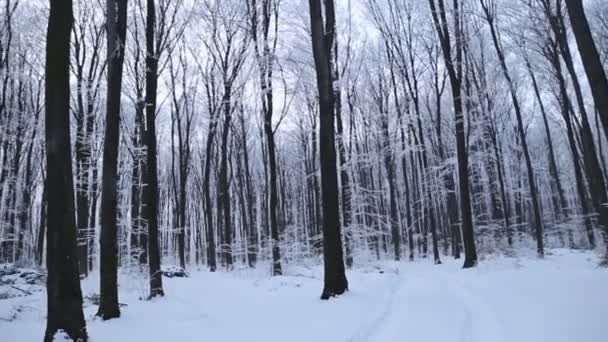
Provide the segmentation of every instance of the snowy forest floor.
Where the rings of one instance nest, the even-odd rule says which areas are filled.
[[[384,342],[399,341],[518,342],[565,341],[605,342],[608,337],[608,325],[604,322],[608,314],[608,270],[597,267],[597,257],[592,253],[552,249],[544,259],[494,257],[482,260],[478,268],[466,270],[460,269],[462,261],[445,257],[443,265],[433,265],[430,259],[411,262],[381,262],[372,266],[358,267],[348,272],[350,291],[341,297],[328,301],[319,300],[322,284],[322,267],[286,266],[286,276],[268,277],[265,267],[213,273],[192,270],[189,278],[163,278],[166,297],[152,301],[138,300],[145,292],[146,282],[131,275],[120,274],[119,279],[120,302],[124,304],[121,318],[104,322],[94,317],[97,307],[89,298],[98,291],[98,274],[93,274],[82,282],[88,328],[92,342],[136,341],[229,341],[233,342],[256,341],[373,341]],[[0,300],[0,340],[8,342],[41,341],[44,333],[46,308],[45,290],[33,291],[24,289],[32,294]]]

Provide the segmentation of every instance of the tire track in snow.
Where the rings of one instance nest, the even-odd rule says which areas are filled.
[[[473,327],[473,323],[472,314],[469,308],[465,305],[464,306],[465,318],[463,323],[461,327],[460,336],[460,341],[463,342],[474,342],[473,336],[472,335]]]
[[[417,324],[416,319],[425,319],[417,315],[416,309],[424,306],[424,298],[443,298],[453,305],[462,315],[459,322],[454,322],[454,317],[450,315],[443,319],[448,320],[435,322],[437,327],[446,327],[454,324],[452,332],[446,332],[446,336],[452,336],[456,341],[465,342],[505,342],[504,328],[498,319],[495,311],[486,302],[482,296],[469,289],[466,283],[447,274],[441,269],[434,269],[428,273],[422,274],[412,271],[387,280],[389,284],[389,292],[384,302],[383,309],[378,316],[360,329],[347,341],[351,342],[368,341],[378,337],[382,338],[387,333],[408,338],[408,331],[404,323]],[[436,309],[441,310],[441,305]]]
[[[356,333],[347,340],[348,342],[367,341],[385,324],[388,318],[394,310],[394,304],[398,290],[401,288],[402,278],[398,269],[395,270],[396,278],[390,277],[387,279],[389,292],[383,306],[384,308],[377,317],[376,317],[369,323],[358,329]]]
[[[465,342],[483,342],[487,341],[498,342],[505,342],[504,326],[500,322],[495,311],[487,303],[482,296],[470,290],[466,284],[461,280],[457,279],[453,276],[447,274],[442,270],[438,270],[436,275],[442,280],[441,286],[445,292],[451,294],[451,297],[461,303],[465,311],[465,320],[463,324],[460,341]]]

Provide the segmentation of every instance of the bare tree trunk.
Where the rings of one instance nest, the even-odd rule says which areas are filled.
[[[278,18],[278,3],[272,0],[261,0],[261,26],[259,18],[257,0],[249,0],[247,4],[250,20],[255,53],[259,72],[264,132],[267,144],[270,189],[269,200],[269,218],[271,237],[272,258],[273,262],[272,271],[273,275],[282,275],[279,232],[280,228],[285,224],[284,220],[279,224],[277,216],[278,197],[276,150],[272,123],[274,111],[273,94],[273,72],[278,26],[275,30],[272,45],[269,39],[269,34],[271,19],[275,19],[275,26]],[[257,31],[261,29],[261,40]]]
[[[272,98],[271,96],[268,105],[270,109],[266,112],[264,123],[264,130],[266,134],[268,154],[270,181],[270,194],[269,207],[271,239],[272,243],[273,275],[281,275],[282,273],[279,244],[279,236],[277,218],[277,209],[278,203],[277,192],[277,177],[274,136],[271,125],[272,115]]]
[[[145,96],[146,110],[146,138],[147,158],[145,170],[145,176],[146,184],[144,188],[142,197],[143,215],[142,215],[148,226],[148,242],[149,264],[150,286],[150,298],[164,295],[162,284],[162,277],[159,245],[158,226],[159,192],[157,162],[157,144],[155,123],[156,113],[157,88],[158,76],[158,56],[155,50],[155,40],[156,12],[154,0],[147,0],[146,33],[146,92]]]
[[[215,248],[215,241],[213,221],[213,204],[209,193],[210,191],[211,161],[213,142],[215,135],[217,118],[214,117],[214,113],[210,113],[210,119],[207,137],[206,147],[205,162],[203,180],[204,208],[206,220],[207,236],[206,234],[207,242],[207,262],[211,272],[215,272],[217,266]]]
[[[249,161],[249,154],[247,140],[247,135],[245,134],[244,117],[241,117],[242,122],[243,132],[242,140],[244,157],[245,188],[245,192],[247,207],[247,214],[249,218],[249,225],[246,227],[248,239],[248,261],[250,267],[255,267],[258,255],[258,239],[256,219],[257,217],[255,208],[256,208],[255,198],[252,188]]]
[[[558,219],[564,218],[568,218],[567,203],[557,169],[557,165],[554,152],[551,133],[548,122],[547,115],[540,93],[539,87],[533,70],[528,60],[526,59],[526,65],[532,80],[536,98],[539,103],[540,108],[543,119],[543,122],[546,136],[548,151],[549,167],[552,178],[552,183],[554,186],[557,193],[557,197],[553,194],[552,198],[558,214]]]
[[[223,259],[228,269],[232,268],[233,261],[232,250],[232,227],[231,216],[230,183],[228,177],[228,136],[230,129],[232,113],[231,102],[231,94],[232,90],[230,84],[224,86],[224,96],[222,101],[223,105],[224,117],[223,129],[222,133],[219,176],[218,191],[218,204],[221,204],[222,210],[218,212],[222,215],[223,225],[223,234],[224,240],[222,244],[223,254],[222,252]]]
[[[525,161],[529,188],[533,210],[535,236],[537,244],[537,253],[539,257],[544,258],[543,225],[533,168],[527,142],[522,116],[520,104],[516,92],[515,87],[506,64],[505,57],[499,42],[494,21],[494,14],[484,0],[480,0],[485,14],[485,18],[490,27],[493,44],[498,56],[502,71],[508,85],[516,116],[517,122],[517,129],[522,147]]]
[[[608,209],[605,205],[608,201],[603,174],[595,149],[593,135],[585,106],[584,100],[568,44],[567,39],[565,26],[561,12],[561,8],[558,7],[555,17],[550,17],[557,43],[568,72],[570,76],[578,105],[581,118],[579,128],[581,145],[582,149],[583,165],[586,174],[589,187],[589,191],[595,210],[599,213],[598,222],[604,234],[604,238],[608,240]],[[594,234],[588,231],[588,235],[591,247],[595,248],[595,241]],[[604,261],[608,263],[608,250]]]
[[[452,60],[452,56],[450,38],[445,8],[443,0],[437,0],[438,2],[440,11],[438,12],[435,5],[435,0],[429,0],[435,28],[438,34],[448,74],[450,80],[455,113],[455,123],[457,147],[458,171],[460,194],[460,206],[462,226],[462,231],[465,254],[464,268],[474,267],[477,263],[477,252],[475,244],[474,231],[471,209],[471,204],[469,184],[468,159],[467,147],[465,140],[465,131],[461,92],[462,78],[462,46],[460,30],[460,16],[458,6],[459,2],[455,0],[455,13],[456,61]]]
[[[108,0],[106,10],[108,20],[107,27],[107,42],[108,82],[103,159],[102,182],[100,248],[100,301],[97,315],[106,320],[119,317],[117,273],[118,262],[117,235],[117,219],[118,153],[120,138],[120,110],[123,66],[127,19],[127,1],[115,0]]]
[[[93,231],[96,224],[97,213],[98,191],[98,169],[96,165],[92,166],[91,175],[92,180],[91,189],[91,202],[89,220],[90,220],[89,225]],[[92,232],[88,237],[88,246],[89,250],[88,254],[89,256],[88,261],[89,265],[89,269],[93,269],[94,255],[94,248],[95,246],[94,235]]]
[[[147,245],[140,244],[144,234],[141,219],[142,209],[141,205],[142,177],[144,165],[143,161],[142,148],[145,141],[144,114],[144,103],[137,100],[135,112],[135,123],[132,141],[134,150],[133,153],[133,161],[131,181],[132,181],[131,192],[131,254],[133,261],[141,265],[147,264]],[[140,93],[137,98],[143,98]]]
[[[80,286],[76,245],[76,224],[74,214],[74,197],[69,124],[70,89],[69,78],[70,50],[70,34],[73,21],[71,1],[51,0],[47,35],[46,60],[46,94],[45,98],[46,120],[47,187],[49,196],[48,207],[47,252],[47,292],[48,308],[47,321],[44,342],[52,342],[56,333],[61,329],[73,340],[88,341],[86,325],[82,309],[82,294]]]
[[[575,176],[576,186],[578,196],[584,218],[585,226],[587,235],[590,245],[594,245],[594,235],[592,222],[590,216],[591,211],[589,207],[587,196],[587,190],[585,186],[582,167],[576,141],[570,110],[571,105],[564,77],[562,73],[562,69],[558,51],[557,42],[550,42],[549,51],[547,51],[547,57],[553,68],[554,77],[557,79],[559,86],[559,98],[561,113],[566,125],[567,130],[566,132],[571,151]]]
[[[584,11],[582,0],[565,0],[571,24],[583,64],[590,86],[596,107],[600,113],[600,117],[604,128],[604,133],[608,136],[608,95],[608,81],[596,46]],[[608,230],[608,227],[603,228]]]
[[[336,150],[334,132],[334,92],[332,84],[332,75],[331,50],[334,45],[332,41],[336,38],[335,27],[335,14],[332,0],[325,0],[325,16],[323,15],[320,0],[309,0],[312,44],[317,80],[317,86],[319,95],[320,121],[320,151],[321,169],[323,220],[324,283],[324,288],[320,299],[326,299],[344,293],[348,288],[344,265],[339,214],[338,187],[336,159]],[[322,18],[325,17],[325,28]]]

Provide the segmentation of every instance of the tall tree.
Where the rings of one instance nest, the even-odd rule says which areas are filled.
[[[93,239],[95,230],[90,225],[90,207],[94,194],[90,191],[91,181],[96,181],[90,177],[93,169],[96,165],[93,155],[94,149],[94,133],[101,83],[106,65],[106,60],[103,56],[102,51],[104,40],[104,18],[98,19],[101,3],[79,0],[75,24],[73,30],[73,58],[72,71],[76,79],[76,91],[74,111],[76,124],[76,138],[74,143],[75,155],[75,168],[78,245],[78,251],[80,274],[86,276],[89,270],[89,244]]]
[[[145,72],[143,62],[145,53],[141,46],[140,37],[140,21],[136,15],[127,29],[130,36],[130,41],[134,43],[130,50],[132,54],[131,63],[127,64],[127,68],[132,72],[125,75],[132,75],[132,101],[134,109],[134,122],[131,141],[132,147],[131,202],[131,228],[130,232],[131,254],[133,262],[145,267],[148,263],[147,252],[147,234],[145,225],[142,224],[142,215],[143,209],[141,205],[143,184],[143,179],[146,156],[145,149],[145,101],[144,97],[145,79]],[[139,10],[138,6],[133,6],[133,13],[137,14]]]
[[[464,268],[474,267],[477,263],[477,252],[475,242],[473,222],[471,208],[471,202],[469,184],[468,155],[467,146],[465,140],[465,119],[463,114],[462,95],[462,44],[460,3],[458,0],[454,0],[454,11],[455,43],[456,55],[454,60],[452,57],[452,47],[444,1],[437,0],[437,6],[434,0],[429,0],[434,26],[439,38],[440,43],[451,86],[454,109],[457,147],[458,172],[460,191],[460,206],[462,226],[462,231],[465,254]]]
[[[100,301],[97,315],[105,320],[121,316],[118,301],[117,268],[118,260],[117,237],[117,200],[118,162],[120,111],[122,80],[127,20],[127,0],[109,0],[106,2],[108,79],[107,93],[102,178],[101,222],[100,241]]]
[[[48,309],[44,342],[52,342],[56,333],[60,330],[65,331],[74,341],[87,341],[86,325],[82,309],[82,294],[80,286],[76,248],[76,225],[74,213],[74,197],[69,119],[70,79],[69,75],[70,55],[70,35],[73,22],[72,9],[72,0],[51,0],[47,37],[45,74],[46,78],[45,106],[47,175],[46,182],[48,190],[47,249],[47,301]]]
[[[335,97],[332,81],[332,51],[336,37],[335,13],[333,0],[324,0],[324,14],[320,0],[309,0],[312,47],[314,58],[319,99],[320,131],[320,148],[323,224],[324,288],[320,299],[325,299],[342,294],[348,289],[348,285],[343,257],[339,212],[337,168],[336,163],[336,151],[334,131]]]
[[[485,19],[490,27],[493,45],[498,56],[502,72],[507,82],[517,122],[517,129],[524,156],[533,211],[534,229],[536,234],[537,252],[539,257],[544,257],[543,225],[538,193],[531,158],[529,151],[522,115],[520,102],[517,96],[517,92],[509,70],[506,61],[502,46],[499,40],[496,24],[496,2],[493,0],[479,0],[484,13]]]
[[[584,9],[582,0],[565,0],[570,21],[581,57],[583,66],[587,76],[595,103],[597,110],[599,111],[605,134],[608,135],[608,95],[608,80],[598,51],[593,38],[592,34]]]
[[[229,151],[230,147],[229,140],[232,120],[236,107],[234,103],[238,98],[241,87],[236,82],[246,59],[246,54],[250,39],[241,23],[246,18],[246,13],[240,3],[231,1],[206,0],[204,4],[206,8],[206,20],[210,27],[211,34],[203,42],[206,46],[213,64],[221,79],[221,109],[223,119],[220,140],[219,177],[217,187],[217,200],[219,211],[218,219],[223,229],[220,237],[223,238],[222,259],[228,268],[232,268],[233,260],[232,246],[233,240],[233,228],[230,191],[231,179],[229,175]]]
[[[352,216],[353,216],[351,192],[351,182],[347,164],[348,154],[346,147],[343,121],[342,98],[342,91],[339,85],[341,79],[349,66],[352,55],[352,48],[351,44],[352,38],[352,21],[351,2],[349,0],[347,16],[348,18],[348,35],[344,63],[340,69],[339,64],[338,39],[334,39],[333,58],[333,83],[337,85],[335,91],[336,128],[337,138],[340,176],[340,186],[342,221],[344,228],[344,235],[346,258],[346,265],[349,269],[353,265],[352,242]]]
[[[395,183],[395,166],[389,131],[389,108],[390,90],[385,79],[384,70],[381,67],[377,72],[377,82],[370,81],[370,89],[379,114],[379,122],[382,133],[382,152],[389,191],[389,222],[391,238],[391,242],[393,245],[395,261],[399,261],[401,257],[401,240],[397,209],[397,193]]]
[[[172,144],[172,160],[171,171],[177,215],[177,228],[178,256],[181,268],[185,269],[186,265],[186,230],[187,186],[190,173],[191,145],[192,128],[194,117],[194,112],[191,107],[191,97],[196,97],[196,85],[187,83],[189,70],[187,60],[184,54],[185,48],[182,44],[182,50],[179,54],[178,59],[178,65],[175,67],[173,59],[169,59],[170,76],[171,80],[172,108],[171,112],[172,120]],[[178,163],[177,172],[175,169],[175,149],[177,149],[177,155]],[[178,96],[177,90],[181,86],[182,94]],[[177,134],[177,144],[174,142]],[[178,68],[182,70],[180,75]]]
[[[590,196],[595,210],[598,214],[598,222],[601,228],[605,241],[608,241],[608,207],[605,206],[608,201],[604,176],[596,152],[590,121],[588,116],[584,98],[575,68],[573,60],[568,43],[568,39],[561,7],[561,0],[556,1],[556,9],[555,14],[551,13],[549,7],[547,16],[555,33],[556,43],[558,44],[562,59],[570,76],[579,110],[580,118],[579,130],[583,163],[589,189]],[[592,230],[588,229],[588,236],[591,247],[595,247],[595,238]],[[608,251],[603,262],[608,263]],[[600,132],[597,133],[601,136]]]
[[[158,79],[158,55],[155,48],[158,48],[155,34],[156,22],[155,0],[147,0],[146,29],[146,91],[145,95],[146,111],[145,115],[146,123],[145,141],[146,149],[146,161],[144,173],[145,185],[142,196],[143,217],[148,227],[148,256],[150,283],[150,298],[164,295],[162,280],[158,230],[159,189],[157,159],[156,116],[157,93]]]
[[[203,201],[203,207],[205,214],[207,249],[207,262],[210,272],[215,272],[217,267],[215,238],[213,220],[213,205],[211,199],[210,191],[212,156],[212,151],[217,128],[219,109],[215,88],[214,65],[209,65],[209,72],[203,72],[204,78],[204,83],[207,99],[209,119],[207,133],[204,164],[202,174],[203,179],[202,183]]]
[[[276,151],[273,123],[274,108],[273,101],[273,72],[277,42],[279,1],[273,0],[260,0],[260,4],[255,0],[249,0],[247,4],[251,26],[251,31],[256,59],[259,73],[263,121],[268,157],[269,180],[270,184],[269,213],[273,263],[272,270],[273,275],[282,275],[279,233],[279,223],[277,219],[278,196],[277,181]],[[274,20],[274,34],[270,37],[271,24]]]

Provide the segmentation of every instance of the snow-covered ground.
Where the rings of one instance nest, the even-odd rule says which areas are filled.
[[[261,270],[238,270],[231,273],[192,272],[189,278],[164,278],[166,298],[152,301],[138,300],[145,290],[145,282],[125,276],[120,277],[120,302],[125,304],[121,318],[105,322],[93,317],[97,306],[88,302],[85,308],[88,332],[93,342],[145,341],[149,342],[186,341],[260,341],[269,342],[368,341],[389,342],[393,341],[544,342],[603,342],[608,341],[608,270],[597,267],[597,258],[591,253],[554,250],[543,261],[532,258],[495,258],[482,261],[478,268],[462,271],[460,262],[445,258],[444,264],[436,266],[427,260],[413,262],[387,263],[358,268],[348,273],[350,292],[343,296],[329,301],[319,301],[322,275],[320,267],[287,266],[287,276],[270,278]],[[46,298],[43,290],[27,296],[0,300],[0,340],[8,342],[42,341],[45,324]],[[82,285],[85,296],[97,292],[98,278],[92,274]]]

